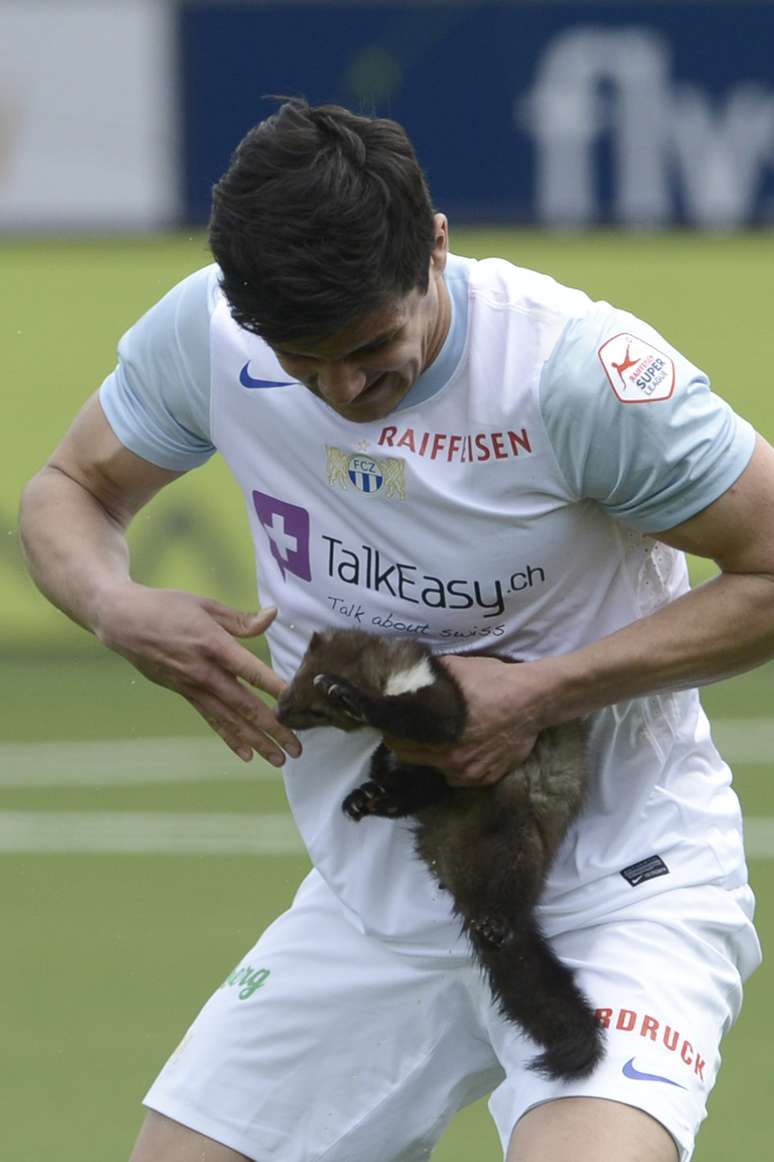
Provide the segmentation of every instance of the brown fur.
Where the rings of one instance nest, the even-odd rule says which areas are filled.
[[[538,929],[533,913],[555,854],[582,804],[586,779],[584,729],[578,721],[543,730],[529,758],[493,786],[482,788],[450,787],[436,768],[404,764],[382,743],[372,757],[370,779],[347,796],[342,807],[356,822],[368,815],[416,818],[416,850],[440,883],[447,889],[503,1013],[519,1025],[544,1049],[532,1066],[551,1077],[573,1078],[588,1075],[604,1054],[599,1023],[568,969],[555,955]],[[295,730],[325,724],[349,731],[370,724],[386,734],[423,743],[453,743],[465,729],[467,710],[458,683],[422,644],[412,639],[382,638],[355,630],[338,630],[314,635],[299,669],[279,700],[278,718]],[[435,681],[413,692],[389,696],[384,693],[389,677],[407,671],[426,659]]]

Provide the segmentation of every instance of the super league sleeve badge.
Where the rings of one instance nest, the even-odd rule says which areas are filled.
[[[674,391],[676,377],[674,361],[671,357],[643,339],[629,333],[621,333],[605,341],[597,351],[610,385],[621,403],[643,403],[669,399]]]

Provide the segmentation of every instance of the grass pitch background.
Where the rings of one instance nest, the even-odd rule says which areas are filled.
[[[208,260],[201,236],[104,242],[7,242],[0,246],[3,386],[8,418],[1,471],[0,528],[0,833],[34,817],[64,831],[72,820],[138,812],[175,821],[181,813],[205,819],[277,814],[288,828],[280,777],[256,763],[247,772],[224,750],[208,749],[205,728],[181,700],[147,683],[45,604],[23,576],[16,541],[16,503],[22,483],[41,465],[79,405],[111,369],[120,332],[175,281]],[[197,1010],[270,919],[287,904],[307,865],[302,856],[6,853],[0,859],[5,932],[0,959],[0,993],[4,1005],[2,1157],[17,1162],[93,1162],[126,1157],[140,1121],[139,1097]],[[772,303],[774,299],[774,236],[757,234],[737,237],[590,235],[457,231],[452,240],[460,254],[501,254],[641,314],[710,374],[715,386],[769,438],[774,438]],[[138,577],[150,583],[183,586],[247,607],[254,603],[253,563],[241,498],[224,465],[213,463],[177,483],[139,516],[132,534]],[[726,1042],[725,1064],[696,1153],[697,1162],[768,1156],[770,1140],[766,1104],[771,1088],[770,1048],[774,1034],[771,967],[766,964],[749,985],[745,1012]],[[774,677],[772,666],[704,691],[705,704],[716,719],[753,719],[734,771],[745,814],[753,820],[774,818],[774,774],[767,747]],[[482,1105],[458,1117],[435,1155],[439,1162],[498,1159],[500,1151]],[[774,933],[774,839],[770,854],[751,863],[763,946]],[[151,740],[180,735],[180,760],[165,764],[163,777],[117,740]],[[29,751],[13,743],[63,744]],[[698,578],[712,570],[698,563]]]

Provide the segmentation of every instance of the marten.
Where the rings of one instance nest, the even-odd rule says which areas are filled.
[[[604,1056],[603,1034],[595,1013],[575,982],[573,973],[555,954],[539,930],[534,911],[555,854],[582,805],[587,777],[585,731],[579,720],[542,730],[529,757],[495,784],[480,788],[451,786],[437,768],[404,763],[382,742],[372,754],[369,779],[346,796],[341,808],[356,823],[370,814],[392,818],[415,817],[416,851],[443,888],[447,890],[500,1010],[543,1048],[529,1067],[550,1078],[574,1079],[588,1075]],[[380,636],[345,629],[314,633],[297,672],[279,698],[278,717],[285,725],[298,730],[327,724],[348,732],[368,725],[393,738],[440,746],[454,743],[466,729],[467,707],[458,682],[425,645],[413,639]]]

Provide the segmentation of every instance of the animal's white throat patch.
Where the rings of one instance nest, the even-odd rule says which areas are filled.
[[[435,681],[434,677],[428,658],[424,658],[408,669],[397,672],[390,676],[384,690],[385,696],[394,696],[411,693],[430,685]]]

